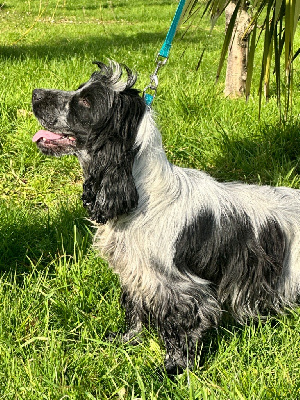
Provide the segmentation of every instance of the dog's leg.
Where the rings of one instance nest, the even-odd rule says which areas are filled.
[[[213,324],[205,327],[200,325],[184,332],[182,330],[189,329],[181,324],[173,326],[173,332],[161,332],[161,336],[165,343],[166,353],[164,362],[165,370],[169,376],[178,374],[187,368],[193,369],[201,350],[202,340],[204,333],[209,329],[216,326]]]
[[[125,310],[125,317],[126,331],[121,337],[122,342],[129,342],[134,345],[140,343],[140,339],[139,335],[141,334],[142,328],[142,322],[139,311],[140,309],[130,297],[126,291],[124,290],[121,297],[121,304]]]
[[[140,315],[139,310],[140,310],[134,302],[130,297],[127,292],[123,290],[120,301],[121,305],[125,311],[125,332],[121,333],[115,332],[109,332],[106,336],[106,340],[112,342],[116,340],[124,343],[128,343],[132,345],[136,345],[141,342],[142,322]]]
[[[204,332],[211,328],[216,327],[220,318],[221,311],[220,306],[213,293],[206,283],[198,286],[195,282],[181,282],[171,288],[165,290],[164,302],[160,306],[157,311],[160,313],[156,318],[160,335],[165,344],[166,350],[165,367],[168,374],[173,375],[188,367],[193,367],[201,342]]]

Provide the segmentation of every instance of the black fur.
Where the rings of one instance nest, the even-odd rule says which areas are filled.
[[[243,317],[248,315],[247,309],[256,310],[256,313],[263,314],[271,310],[277,310],[279,301],[278,296],[278,287],[282,272],[286,248],[286,237],[276,220],[268,219],[266,224],[260,227],[260,231],[256,239],[254,229],[245,213],[241,215],[236,212],[228,213],[217,222],[212,211],[207,210],[200,213],[192,223],[186,226],[177,239],[174,263],[181,272],[189,271],[194,274],[213,283],[217,291],[216,295],[222,307],[228,309],[242,322]],[[245,313],[240,312],[244,309]]]
[[[84,182],[82,199],[84,205],[88,210],[92,219],[100,223],[104,223],[122,214],[126,214],[137,206],[138,202],[138,195],[132,175],[132,168],[134,159],[137,149],[133,149],[138,125],[145,109],[145,103],[133,101],[136,96],[136,91],[132,88],[111,97],[111,109],[104,112],[100,109],[97,118],[98,122],[87,139],[86,147],[91,155],[92,160],[88,172],[88,179]],[[105,116],[104,122],[100,120],[102,112]],[[118,110],[117,114],[112,110]]]

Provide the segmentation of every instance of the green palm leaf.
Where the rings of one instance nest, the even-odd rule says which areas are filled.
[[[251,11],[252,12],[251,21],[245,32],[245,36],[250,34],[250,43],[248,55],[247,76],[245,93],[247,98],[249,97],[253,73],[254,58],[257,51],[257,46],[256,37],[264,37],[264,45],[263,49],[259,87],[259,93],[260,103],[263,93],[267,99],[270,94],[269,89],[271,76],[273,71],[276,82],[276,92],[278,104],[280,107],[281,98],[281,94],[285,93],[285,107],[286,115],[291,102],[292,94],[293,60],[300,52],[300,48],[294,53],[294,40],[300,14],[300,0],[253,0]],[[223,44],[216,76],[217,80],[225,62],[228,48],[238,13],[245,5],[245,0],[232,0],[237,5],[229,23]],[[224,11],[230,0],[206,0],[205,5],[204,14],[210,14],[212,26]],[[191,11],[196,6],[197,0],[186,0],[186,18]],[[284,51],[284,65],[285,85],[282,86],[281,81],[282,69],[280,61]],[[258,28],[258,22],[263,18],[263,24]],[[257,28],[261,33],[257,36]]]

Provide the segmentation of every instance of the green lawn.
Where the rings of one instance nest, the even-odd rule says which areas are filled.
[[[90,62],[110,58],[127,64],[139,73],[138,88],[144,89],[155,66],[154,60],[167,32],[177,4],[176,0],[47,0],[7,0],[0,5],[0,74],[2,85],[0,96],[0,270],[0,399],[11,400],[102,399],[269,399],[300,400],[300,320],[297,312],[270,319],[264,324],[250,323],[245,327],[224,324],[217,332],[207,337],[203,345],[202,365],[171,380],[157,368],[163,360],[163,350],[154,331],[146,331],[143,343],[135,347],[106,342],[106,332],[122,329],[124,321],[119,302],[120,289],[118,279],[91,248],[92,232],[80,200],[82,183],[81,172],[77,160],[71,157],[56,159],[41,155],[30,139],[40,127],[31,113],[31,91],[38,87],[72,89],[87,80],[96,67]],[[300,188],[300,76],[299,60],[295,61],[293,110],[286,124],[280,126],[276,99],[272,96],[268,103],[263,102],[261,120],[258,122],[258,100],[255,88],[247,104],[243,99],[231,101],[223,97],[223,73],[219,85],[214,82],[224,31],[224,20],[220,22],[211,34],[208,19],[197,18],[192,24],[190,31],[182,38],[183,28],[174,43],[169,62],[161,72],[159,91],[154,104],[169,160],[179,165],[204,169],[220,180],[236,180]],[[206,49],[200,69],[195,71],[202,48]],[[259,79],[260,59],[256,58],[256,80]],[[300,43],[298,34],[297,49]]]

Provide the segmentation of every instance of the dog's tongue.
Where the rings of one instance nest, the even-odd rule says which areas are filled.
[[[60,139],[61,137],[61,135],[57,134],[54,133],[46,130],[40,130],[33,136],[32,140],[33,142],[37,142],[39,139],[43,138],[51,140]]]

